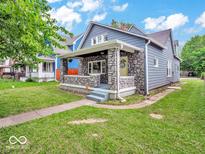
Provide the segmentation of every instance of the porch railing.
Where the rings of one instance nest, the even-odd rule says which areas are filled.
[[[120,89],[129,88],[130,88],[135,86],[134,77],[135,76],[120,76]]]
[[[100,85],[100,75],[91,75],[87,76],[75,75],[64,75],[64,83],[75,85],[85,86],[92,87],[96,87]]]

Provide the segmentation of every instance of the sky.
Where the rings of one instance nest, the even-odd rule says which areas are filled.
[[[110,24],[113,18],[118,21],[126,22],[134,24],[146,33],[150,33],[171,28],[173,29],[174,39],[179,40],[180,44],[182,45],[193,36],[197,35],[201,35],[205,34],[205,0],[47,0],[52,8],[51,12],[51,16],[57,20],[59,25],[63,26],[70,31],[76,35],[81,33],[85,31],[90,21],[96,21],[105,24]]]

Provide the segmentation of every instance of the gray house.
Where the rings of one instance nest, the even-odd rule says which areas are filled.
[[[180,60],[177,56],[176,51],[176,46],[173,40],[171,29],[150,34],[146,34],[133,25],[127,30],[122,30],[94,22],[91,22],[87,28],[86,31],[76,52],[66,54],[61,57],[61,81],[60,88],[75,92],[87,94],[87,98],[93,99],[101,102],[107,99],[123,99],[123,97],[137,93],[146,95],[152,90],[166,85],[172,83],[179,81],[180,75]],[[79,59],[79,75],[67,75],[67,63],[74,58]]]

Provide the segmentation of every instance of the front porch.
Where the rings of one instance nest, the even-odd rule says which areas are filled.
[[[65,90],[81,93],[88,94],[92,91],[96,91],[100,93],[104,93],[108,94],[107,99],[115,99],[133,94],[141,90],[144,86],[141,82],[137,82],[140,80],[144,81],[144,77],[142,75],[144,71],[143,60],[144,56],[141,48],[135,47],[120,41],[114,40],[116,41],[110,41],[100,44],[93,46],[90,48],[81,49],[76,52],[67,54],[61,57],[61,83],[60,87]],[[79,75],[67,75],[67,63],[73,58],[79,59]]]

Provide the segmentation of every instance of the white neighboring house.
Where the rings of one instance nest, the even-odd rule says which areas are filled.
[[[10,73],[11,72],[11,68],[12,62],[10,59],[5,59],[7,60],[0,60],[0,75],[3,73]]]
[[[40,63],[38,63],[36,68],[31,68],[28,66],[26,66],[26,72],[25,77],[21,78],[22,81],[24,81],[29,78],[31,78],[39,82],[44,82],[51,81],[55,80],[55,57],[51,57],[39,56],[38,58],[44,61]]]

